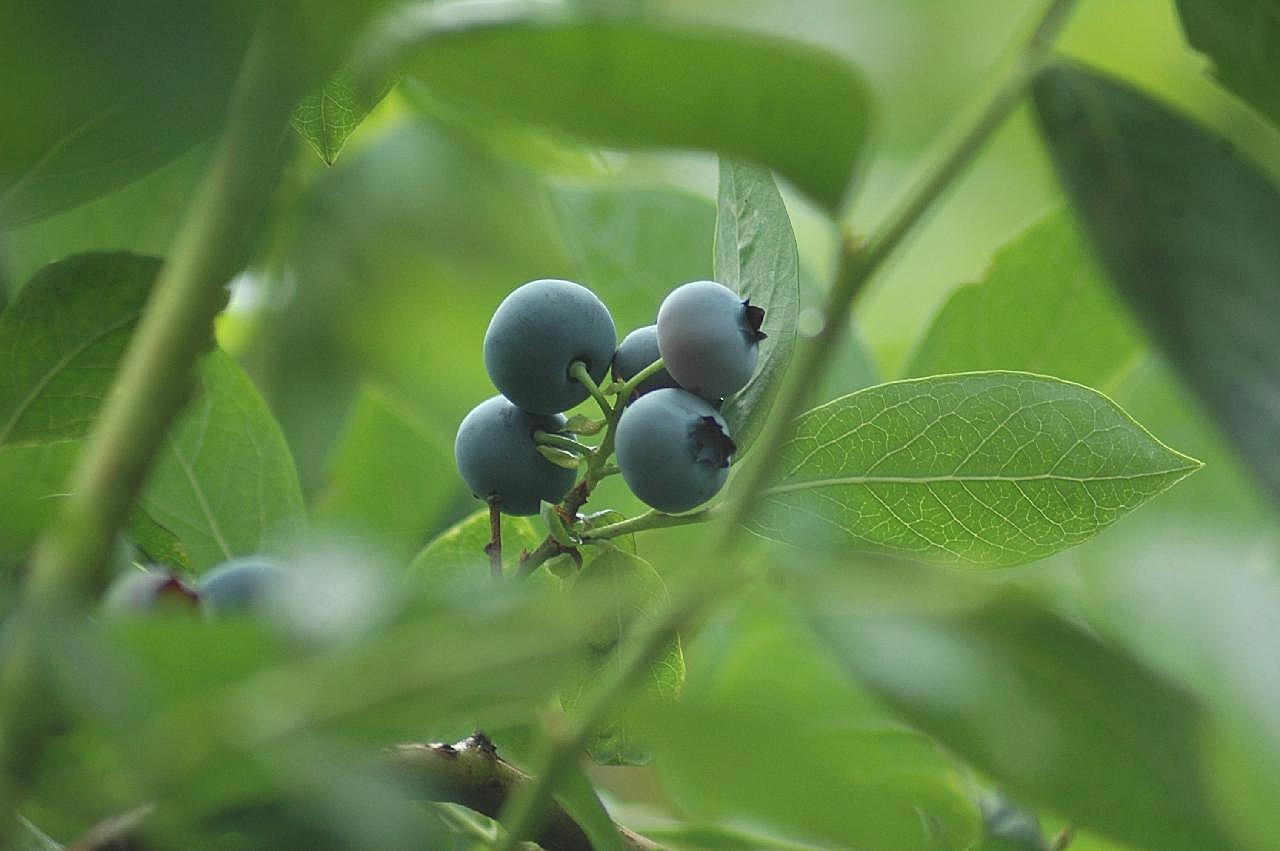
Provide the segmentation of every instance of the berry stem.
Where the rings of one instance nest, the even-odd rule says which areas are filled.
[[[565,436],[539,430],[534,432],[534,440],[535,444],[553,447],[578,455],[589,456],[595,451],[592,447]]]
[[[503,574],[502,557],[501,499],[497,497],[493,497],[488,500],[490,527],[490,540],[484,548],[484,552],[489,556],[491,576],[496,580],[500,580]]]
[[[714,507],[684,514],[674,515],[652,510],[626,520],[581,532],[581,538],[585,541],[604,540],[635,532],[707,522],[718,516],[719,508]]]
[[[619,400],[629,400],[640,384],[664,368],[664,360],[660,357],[622,384],[618,391]]]
[[[600,407],[606,419],[612,418],[614,411],[608,400],[588,371],[585,363],[581,361],[574,361],[569,370],[569,375],[583,385]]]

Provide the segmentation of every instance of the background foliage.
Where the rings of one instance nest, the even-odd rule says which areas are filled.
[[[211,3],[181,21],[148,2],[14,4],[0,12],[0,77],[25,83],[0,89],[0,651],[5,683],[34,665],[30,692],[0,694],[9,772],[0,800],[20,814],[0,832],[15,848],[60,848],[104,819],[148,806],[138,831],[161,847],[477,847],[508,841],[495,822],[452,804],[466,790],[390,768],[385,749],[399,742],[457,742],[481,728],[515,766],[548,766],[662,618],[690,599],[712,599],[655,650],[553,782],[557,804],[597,847],[636,847],[619,823],[671,848],[1043,849],[1070,824],[1076,849],[1272,848],[1280,831],[1280,542],[1276,535],[1280,414],[1280,7],[1272,0],[1080,0],[1054,43],[1057,58],[1016,91],[1015,107],[860,295],[852,312],[823,313],[829,282],[842,274],[839,220],[861,243],[890,221],[897,200],[952,149],[971,106],[998,101],[1041,1],[697,0],[550,4],[348,3],[340,11],[296,0],[281,99],[297,105],[278,183],[264,183],[262,226],[249,229],[217,326],[192,338],[199,365],[174,383],[186,400],[112,549],[110,572],[161,561],[194,578],[224,559],[265,552],[290,563],[294,579],[269,613],[252,620],[110,619],[94,604],[28,624],[16,615],[33,546],[58,513],[161,265],[183,252],[174,238],[218,152],[235,78],[258,22],[259,4]],[[450,447],[460,417],[491,392],[479,345],[493,307],[521,281],[560,276],[586,283],[609,305],[620,333],[652,322],[662,296],[679,282],[715,276],[768,307],[766,369],[724,409],[741,446],[780,465],[744,527],[720,521],[592,540],[519,582],[488,581],[488,518],[455,475]],[[773,444],[764,413],[832,322],[846,332],[787,441]],[[584,508],[596,529],[645,510],[612,476]],[[546,536],[540,518],[503,519],[507,573]]]

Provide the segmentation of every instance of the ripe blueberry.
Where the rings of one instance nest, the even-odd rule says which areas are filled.
[[[657,322],[658,344],[667,370],[680,386],[712,402],[737,392],[748,383],[756,367],[759,343],[766,335],[760,331],[765,312],[742,299],[730,289],[712,281],[696,281],[679,286],[665,298],[660,307]]]
[[[649,325],[636,329],[626,336],[619,345],[613,359],[613,372],[616,380],[627,381],[660,357],[656,325]],[[637,388],[637,394],[643,394],[666,387],[674,388],[679,386],[664,368],[643,381]]]
[[[131,569],[114,580],[106,594],[104,602],[104,611],[114,615],[137,614],[161,609],[175,611],[199,609],[200,594],[174,572],[166,568],[142,571]]]
[[[670,513],[686,511],[706,502],[724,486],[735,447],[723,417],[704,400],[684,390],[665,388],[645,395],[625,409],[617,427],[616,438],[617,462],[625,481],[634,494],[653,508]]]
[[[474,495],[481,499],[497,498],[502,512],[514,515],[533,515],[539,512],[541,500],[558,503],[574,483],[575,471],[557,466],[539,453],[533,438],[535,430],[554,432],[563,427],[567,420],[561,415],[540,415],[521,410],[502,396],[495,396],[477,405],[460,423],[455,443],[455,460],[461,476]]]
[[[498,390],[520,409],[538,414],[556,414],[568,409],[588,398],[588,390],[568,374],[574,361],[584,362],[591,377],[599,384],[607,375],[616,344],[616,329],[606,306],[589,289],[564,280],[544,279],[526,283],[509,294],[497,308],[486,331],[483,348],[485,367]]]
[[[208,611],[215,616],[237,615],[248,613],[263,606],[278,592],[287,577],[284,566],[267,558],[257,556],[230,560],[223,563],[203,574],[198,580],[198,588]]]

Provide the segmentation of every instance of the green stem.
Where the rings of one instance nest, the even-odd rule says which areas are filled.
[[[612,418],[614,410],[608,400],[588,371],[585,363],[576,360],[570,367],[569,375],[583,385],[588,391],[591,397],[597,402],[606,418]]]
[[[790,381],[777,401],[756,455],[761,459],[749,473],[741,497],[728,512],[725,547],[737,548],[742,537],[735,529],[748,514],[776,466],[777,447],[785,437],[791,418],[808,400],[839,343],[851,305],[861,291],[1024,96],[1030,82],[1048,58],[1054,36],[1064,23],[1075,0],[1051,0],[1011,69],[1006,72],[977,113],[947,151],[888,218],[864,248],[845,230],[841,234],[839,267],[825,307],[823,330],[803,349]],[[565,768],[571,765],[622,696],[639,681],[684,625],[703,615],[710,606],[744,581],[736,571],[720,571],[685,593],[631,648],[621,664],[579,707],[577,720],[563,739],[550,748],[535,769],[534,780],[509,803],[502,820],[509,830],[497,847],[507,851],[536,827]]]
[[[557,448],[574,454],[587,456],[594,452],[593,448],[576,440],[554,433],[539,430],[534,432],[534,443]]]
[[[618,667],[613,669],[603,687],[593,690],[579,708],[580,721],[571,728],[565,737],[546,750],[530,775],[530,782],[517,789],[504,808],[500,820],[508,830],[495,846],[495,851],[512,851],[521,839],[537,835],[540,825],[547,817],[553,794],[562,776],[585,748],[598,724],[611,713],[624,694],[640,682],[649,670],[654,659],[667,649],[678,634],[681,625],[698,611],[707,599],[714,599],[732,575],[728,570],[710,584],[686,595],[631,644]]]
[[[7,663],[0,672],[0,825],[0,846],[22,773],[33,765],[44,734],[34,717],[44,715],[33,703],[38,687],[38,634],[55,613],[67,609],[105,585],[108,547],[131,511],[158,447],[190,392],[197,358],[212,345],[212,321],[226,301],[226,284],[246,261],[288,151],[283,141],[292,109],[308,84],[297,69],[303,67],[289,13],[274,5],[265,12],[232,95],[227,125],[209,172],[189,206],[115,380],[86,444],[57,517],[38,541],[31,562],[21,611],[12,626]]]
[[[730,547],[742,539],[734,530],[754,509],[760,495],[775,472],[780,455],[776,450],[786,436],[794,416],[806,408],[845,332],[850,308],[869,282],[897,250],[1025,96],[1028,86],[1050,57],[1053,37],[1063,24],[1075,0],[1053,0],[1043,13],[1021,52],[974,115],[950,144],[944,154],[911,190],[868,241],[861,245],[851,233],[842,228],[837,269],[825,304],[821,331],[801,348],[791,376],[772,408],[773,412],[760,439],[754,465],[746,473],[721,543]]]
[[[627,534],[654,529],[674,527],[711,521],[717,513],[717,508],[710,508],[686,514],[672,515],[652,510],[629,519],[581,532],[581,538],[585,541],[609,539]]]
[[[623,384],[617,393],[620,400],[629,400],[640,384],[660,371],[664,368],[664,360],[660,358],[647,366]]]

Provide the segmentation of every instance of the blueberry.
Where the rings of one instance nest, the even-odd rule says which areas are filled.
[[[199,610],[201,595],[174,572],[166,568],[158,568],[150,570],[130,570],[115,579],[105,594],[104,610],[112,615],[137,614],[154,610]]]
[[[719,492],[727,479],[729,463],[736,448],[729,436],[726,422],[708,402],[684,390],[668,388],[646,394],[624,410],[616,431],[617,463],[627,484],[634,494],[651,507],[669,513],[687,511],[705,502]]]
[[[660,306],[657,322],[658,343],[667,370],[680,386],[713,402],[736,392],[746,385],[754,372],[758,358],[759,341],[766,337],[760,330],[764,315],[763,309],[751,305],[727,287],[711,281],[697,281],[682,285],[671,292]]]
[[[636,329],[626,336],[619,345],[613,359],[613,372],[616,380],[626,381],[660,358],[656,325],[649,325]],[[679,386],[665,368],[643,381],[637,388],[637,393],[642,394],[663,388],[675,388]]]
[[[248,613],[269,603],[278,592],[287,577],[284,567],[275,561],[259,556],[252,556],[224,562],[205,573],[199,578],[198,587],[207,609],[215,616],[237,615]]]
[[[557,466],[538,452],[532,435],[538,430],[553,432],[563,427],[567,420],[561,415],[540,415],[521,410],[502,396],[495,396],[476,406],[461,422],[455,442],[455,458],[460,474],[474,495],[481,499],[499,498],[502,512],[514,515],[533,515],[539,512],[541,500],[558,503],[574,483],[575,471]]]
[[[526,283],[509,294],[496,309],[485,335],[483,348],[485,367],[498,390],[519,408],[533,413],[553,414],[565,411],[589,397],[587,389],[568,374],[574,361],[584,362],[591,377],[599,384],[607,375],[616,344],[616,329],[606,306],[589,290],[577,284],[557,279],[544,279]]]

